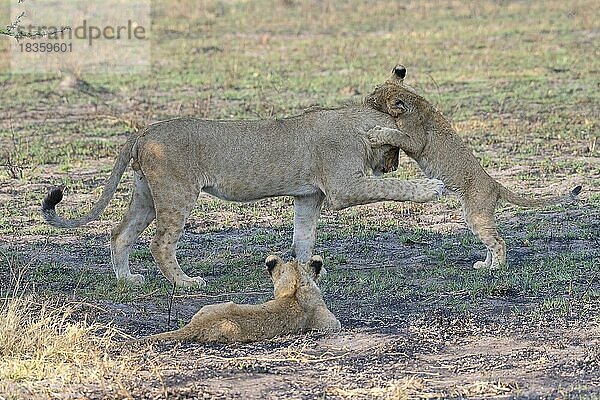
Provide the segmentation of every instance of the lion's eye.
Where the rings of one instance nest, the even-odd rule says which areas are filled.
[[[400,100],[397,100],[395,104],[396,108],[403,109],[403,110],[407,110],[407,107],[405,102],[404,101],[399,99]]]

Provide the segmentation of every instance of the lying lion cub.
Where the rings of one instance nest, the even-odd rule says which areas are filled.
[[[450,122],[426,100],[402,82],[407,70],[399,64],[394,69],[392,76],[382,85],[378,86],[365,100],[366,104],[376,109],[387,113],[396,118],[396,124],[399,130],[378,126],[368,131],[368,136],[373,146],[382,145],[397,146],[417,162],[427,176],[442,180],[447,188],[457,193],[461,200],[466,222],[470,229],[486,246],[488,250],[485,261],[477,261],[472,267],[477,268],[488,267],[494,269],[506,264],[506,246],[504,240],[498,234],[494,219],[495,208],[499,199],[503,199],[520,206],[540,206],[574,202],[582,187],[577,185],[568,195],[539,198],[532,198],[513,193],[489,176],[469,149],[453,129]]]
[[[295,261],[284,263],[278,256],[270,255],[265,262],[274,285],[275,299],[262,304],[252,305],[240,305],[230,302],[204,306],[196,313],[188,324],[177,330],[153,335],[143,339],[151,341],[162,340],[173,340],[207,342],[248,342],[268,339],[281,335],[315,330],[329,333],[340,331],[341,324],[327,308],[315,281],[320,275],[323,263],[321,257],[313,256],[305,265]]]

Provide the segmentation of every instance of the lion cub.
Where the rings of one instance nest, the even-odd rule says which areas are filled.
[[[442,180],[447,188],[455,192],[461,199],[465,219],[469,228],[487,246],[487,255],[485,260],[474,263],[473,268],[497,268],[506,264],[506,244],[497,231],[494,218],[495,207],[500,198],[520,206],[532,207],[574,202],[581,190],[581,186],[575,187],[568,195],[534,198],[513,193],[489,176],[469,149],[453,129],[450,122],[431,104],[403,82],[406,72],[403,66],[399,65],[394,68],[392,76],[382,85],[378,86],[365,100],[366,104],[376,109],[387,113],[394,117],[399,130],[377,126],[368,131],[367,135],[373,146],[391,145],[401,148],[405,153],[416,161],[427,176]]]
[[[230,302],[204,306],[196,313],[188,324],[179,329],[150,336],[142,339],[150,341],[165,340],[172,340],[225,343],[258,341],[272,338],[276,336],[313,330],[330,333],[339,331],[341,327],[340,323],[325,305],[320,291],[315,282],[321,272],[323,263],[321,257],[313,256],[305,265],[295,261],[285,263],[277,256],[271,255],[264,261],[274,285],[274,299],[261,304],[251,305],[240,305]]]

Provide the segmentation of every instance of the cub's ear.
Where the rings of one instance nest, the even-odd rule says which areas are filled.
[[[271,275],[274,269],[278,264],[282,262],[282,260],[276,255],[270,255],[266,258],[265,263],[266,267],[269,274]]]
[[[308,263],[308,266],[312,272],[315,279],[320,278],[319,277],[324,270],[323,265],[323,261],[321,257],[317,255],[311,257]]]
[[[393,68],[392,72],[397,80],[402,80],[405,78],[406,74],[406,67],[400,64],[398,64]]]

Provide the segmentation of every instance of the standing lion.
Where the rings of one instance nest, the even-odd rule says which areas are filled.
[[[180,268],[175,251],[185,223],[201,191],[225,200],[245,202],[276,196],[294,196],[294,226],[292,250],[301,263],[309,260],[315,243],[317,222],[325,199],[334,210],[384,200],[425,202],[438,198],[444,185],[439,181],[427,179],[405,180],[391,178],[381,179],[373,177],[373,172],[384,167],[391,151],[397,153],[398,149],[384,145],[373,150],[364,133],[377,125],[395,127],[393,117],[363,105],[354,105],[337,109],[312,111],[291,118],[247,121],[214,121],[185,117],[154,123],[129,138],[120,151],[115,165],[99,199],[88,213],[78,219],[65,219],[56,214],[55,206],[62,200],[63,192],[58,188],[51,190],[42,205],[42,213],[48,224],[63,228],[75,228],[97,219],[110,201],[124,172],[131,162],[134,171],[132,200],[122,220],[111,232],[111,257],[116,277],[132,283],[143,283],[143,276],[130,272],[129,255],[136,240],[152,221],[156,220],[156,232],[150,246],[151,252],[165,278],[178,286],[205,285],[203,277],[190,277]]]

